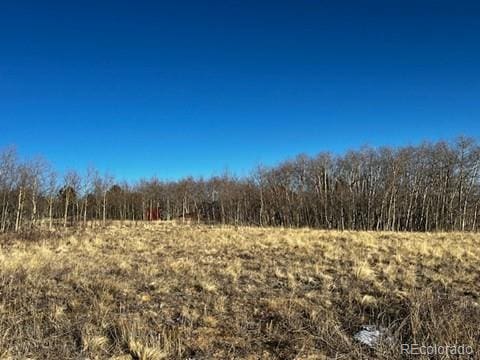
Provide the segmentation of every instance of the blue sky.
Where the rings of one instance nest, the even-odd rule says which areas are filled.
[[[363,145],[396,145],[417,143],[423,140],[449,139],[461,134],[479,138],[480,132],[480,3],[475,1],[317,1],[313,0],[279,1],[48,1],[17,1],[0,2],[0,147],[14,143],[23,156],[43,155],[62,171],[68,168],[83,169],[92,164],[121,178],[134,179],[153,175],[173,179],[188,175],[206,176],[227,170],[243,175],[259,163],[272,164],[300,153],[314,154],[321,151],[340,152]]]

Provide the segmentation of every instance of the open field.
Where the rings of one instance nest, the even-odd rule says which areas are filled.
[[[1,239],[0,264],[0,359],[251,359],[401,359],[400,343],[451,345],[462,344],[476,347],[480,340],[480,236],[476,234],[446,233],[429,234],[415,233],[331,232],[302,229],[244,228],[177,225],[166,223],[113,225],[103,229],[89,229],[72,233],[51,235],[42,240],[19,240],[10,235]],[[388,339],[373,350],[353,340],[353,335],[366,323],[387,328]]]

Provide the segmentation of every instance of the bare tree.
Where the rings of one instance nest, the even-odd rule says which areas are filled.
[[[80,176],[74,171],[68,171],[64,177],[64,185],[61,191],[61,194],[64,201],[64,218],[63,227],[66,228],[68,223],[69,211],[70,207],[73,207],[72,211],[69,212],[72,214],[72,224],[75,220],[75,206],[73,206],[77,200],[78,195],[78,191],[81,183]]]

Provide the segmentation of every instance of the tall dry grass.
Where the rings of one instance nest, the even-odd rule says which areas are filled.
[[[477,348],[480,338],[480,235],[453,233],[448,234],[333,232],[297,229],[182,226],[171,223],[114,225],[102,230],[95,229],[25,240],[3,239],[0,251],[0,359],[360,359],[402,359],[399,349],[401,343],[452,345],[463,344]],[[352,336],[366,323],[386,328],[390,339],[373,350],[356,342]]]

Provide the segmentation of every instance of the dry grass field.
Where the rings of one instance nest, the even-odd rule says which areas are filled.
[[[480,236],[475,234],[445,233],[430,234],[410,233],[327,232],[304,229],[246,228],[177,225],[173,223],[112,225],[104,229],[90,229],[62,234],[52,234],[39,239],[16,240],[12,235],[1,238],[0,261],[0,359],[386,359],[402,359],[399,349],[400,343],[437,344],[445,345],[464,344],[476,347],[480,340]],[[355,341],[353,335],[366,323],[385,327],[389,339],[372,349]]]

